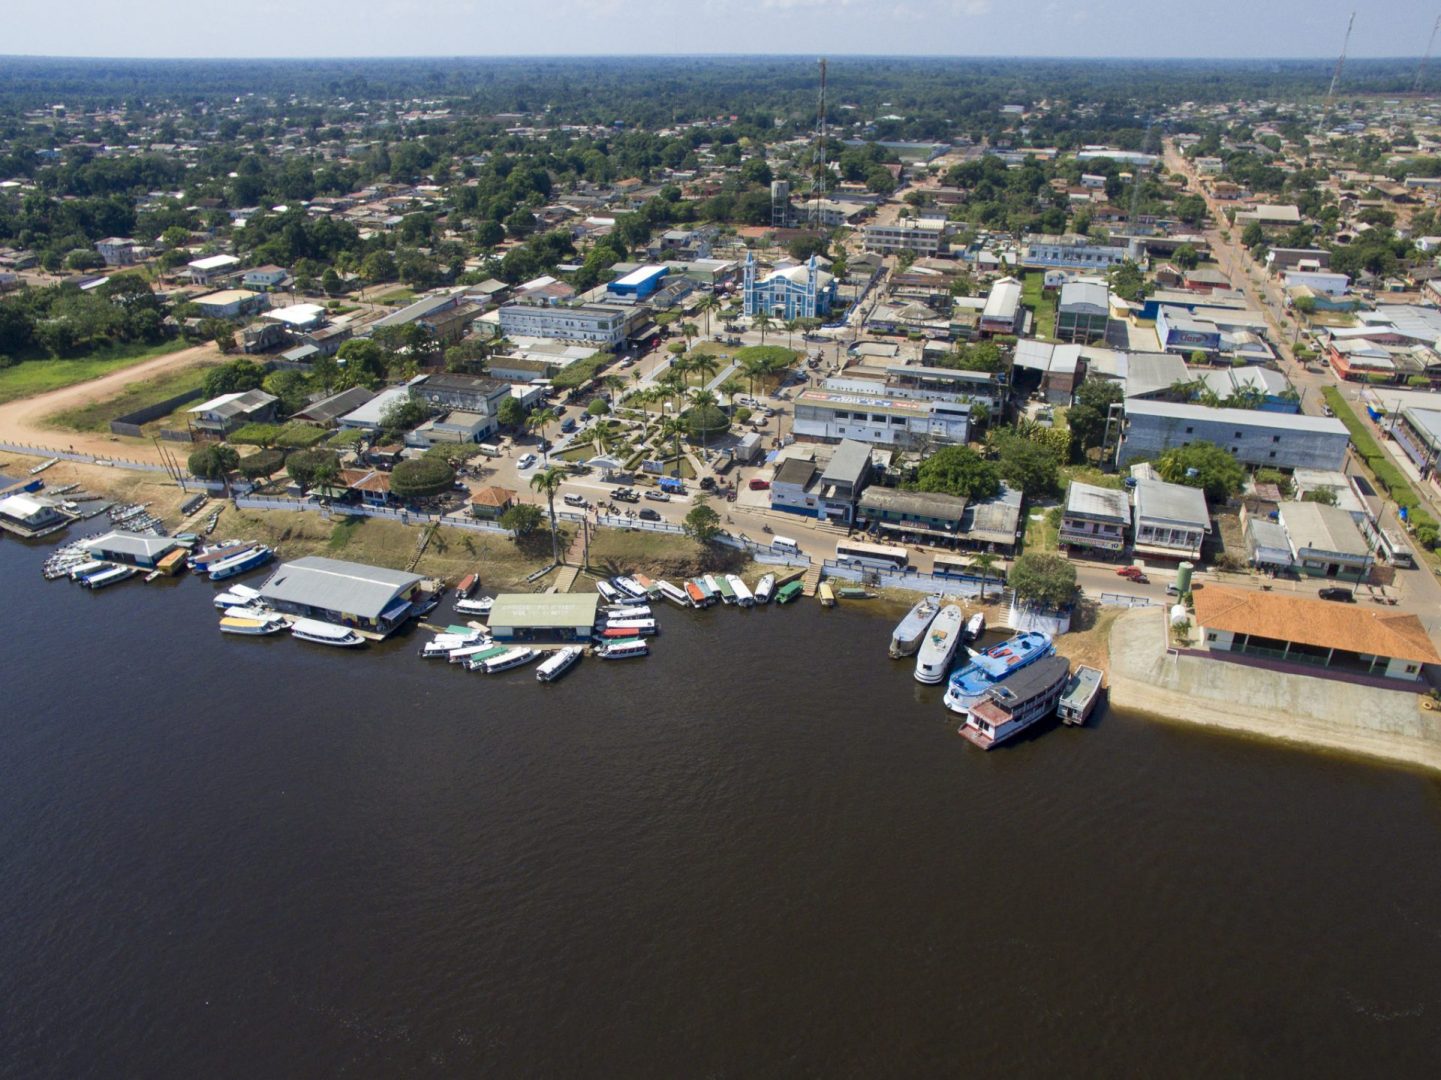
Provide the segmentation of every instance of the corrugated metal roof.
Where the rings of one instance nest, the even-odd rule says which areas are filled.
[[[496,597],[489,616],[491,628],[525,628],[536,629],[591,626],[595,623],[599,597],[596,593],[572,594],[503,594]]]
[[[307,556],[282,565],[260,589],[263,598],[373,619],[379,616],[397,596],[422,580],[420,575],[316,556]]]

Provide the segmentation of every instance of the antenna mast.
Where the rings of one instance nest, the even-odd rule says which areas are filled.
[[[1418,65],[1412,87],[1412,93],[1418,93],[1421,87],[1425,69],[1432,53],[1438,30],[1441,30],[1441,16],[1438,16],[1431,33],[1426,51]]]
[[[827,62],[824,57],[818,61],[820,79],[819,84],[816,137],[816,141],[813,156],[810,194],[811,198],[811,206],[809,216],[809,225],[820,226],[822,217],[820,203],[824,199],[826,190],[826,157],[827,125],[826,92]]]
[[[1335,95],[1342,73],[1351,34],[1355,18],[1355,11],[1350,17],[1343,43],[1343,47],[1337,62],[1327,94],[1325,103],[1328,110],[1332,107]]]

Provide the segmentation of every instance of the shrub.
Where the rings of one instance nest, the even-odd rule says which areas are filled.
[[[285,451],[270,449],[265,449],[241,459],[238,465],[239,470],[243,476],[252,479],[271,476],[281,469],[285,461]]]
[[[398,498],[405,499],[438,495],[451,489],[455,478],[455,471],[445,460],[434,457],[422,457],[398,463],[391,474],[391,493]]]
[[[187,463],[190,472],[195,476],[203,479],[214,480],[222,479],[238,465],[239,458],[238,453],[230,447],[221,445],[209,445],[195,451],[188,456]]]

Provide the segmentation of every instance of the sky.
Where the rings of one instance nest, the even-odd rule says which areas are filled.
[[[1103,0],[544,0],[538,3],[490,0],[5,0],[0,3],[0,54],[113,57],[306,57],[723,54],[820,55],[927,55],[1202,58],[1335,57],[1339,53],[1350,13],[1358,12],[1349,57],[1420,56],[1441,6],[1438,0]]]

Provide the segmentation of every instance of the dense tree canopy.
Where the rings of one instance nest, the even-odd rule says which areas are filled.
[[[948,446],[935,451],[918,468],[915,486],[920,491],[942,493],[976,499],[988,498],[998,493],[1000,488],[999,476],[996,466],[968,447],[960,446]]]

